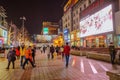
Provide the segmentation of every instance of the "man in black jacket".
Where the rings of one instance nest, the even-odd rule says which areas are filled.
[[[110,54],[111,58],[111,63],[114,64],[115,57],[116,53],[115,48],[113,42],[110,42],[109,49]]]
[[[52,44],[50,48],[51,58],[53,59],[54,58],[53,54],[54,52],[54,48]]]

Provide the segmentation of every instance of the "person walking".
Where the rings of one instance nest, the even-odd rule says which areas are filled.
[[[55,49],[58,56],[59,53],[59,47],[57,45]]]
[[[110,42],[109,49],[109,51],[111,59],[111,63],[114,64],[115,57],[116,53],[115,48],[113,42]]]
[[[54,54],[55,49],[54,49],[53,45],[51,45],[50,50],[51,55],[51,59],[55,58],[54,57],[53,52]]]
[[[32,58],[34,65],[35,63],[35,58],[36,48],[34,46],[32,49]]]
[[[18,60],[20,56],[20,47],[18,47],[20,46],[16,47],[15,52],[16,50],[16,54]]]
[[[10,48],[10,50],[7,55],[8,63],[8,65],[6,69],[9,69],[9,67],[12,61],[13,66],[13,70],[15,67],[15,63],[16,57],[16,53],[14,48]]]
[[[23,43],[20,48],[20,64],[21,68],[23,64],[23,60],[25,59],[25,47],[24,43]]]
[[[42,45],[40,48],[41,53],[42,55],[43,50]]]
[[[64,47],[64,52],[66,60],[66,67],[68,67],[69,60],[70,52],[70,47],[67,42],[66,45]]]
[[[49,60],[50,58],[50,49],[49,44],[46,49],[46,53]]]
[[[60,51],[62,56],[62,60],[64,57],[64,53],[63,50],[64,52],[64,47],[62,45],[60,49]]]
[[[43,46],[43,52],[45,53],[46,48],[47,47]]]
[[[29,62],[28,61],[31,63],[32,67],[36,67],[33,62],[32,60],[32,56],[31,47],[30,45],[25,51],[25,62],[23,64],[22,69],[25,69],[25,65]]]

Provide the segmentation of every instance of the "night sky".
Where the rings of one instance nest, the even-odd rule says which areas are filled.
[[[58,22],[61,18],[63,14],[63,8],[65,4],[68,0],[0,0],[0,5],[4,7],[6,10],[7,14],[8,18],[7,16],[7,21],[10,22],[12,21],[14,23],[20,28],[22,24],[22,20],[21,22],[20,17],[24,16],[26,17],[25,26],[28,30],[30,34],[40,34],[42,26],[42,22],[45,21],[49,21]]]

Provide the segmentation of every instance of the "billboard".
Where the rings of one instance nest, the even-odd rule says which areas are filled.
[[[112,5],[108,5],[108,6],[101,10],[91,15],[86,17],[87,18],[83,18],[80,22],[80,30],[81,34],[80,32],[80,37],[84,37],[98,34],[109,32],[113,31],[113,18],[112,9]]]
[[[70,42],[70,38],[69,29],[64,29],[64,39],[66,42]]]
[[[35,42],[41,43],[45,43],[52,42],[52,40],[58,35],[37,35],[35,40],[37,40]]]

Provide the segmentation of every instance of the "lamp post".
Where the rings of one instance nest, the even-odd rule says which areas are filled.
[[[25,40],[24,37],[25,32],[24,31],[24,24],[26,20],[27,19],[23,16],[24,17],[20,17],[20,18],[22,21],[23,33],[23,42]]]

